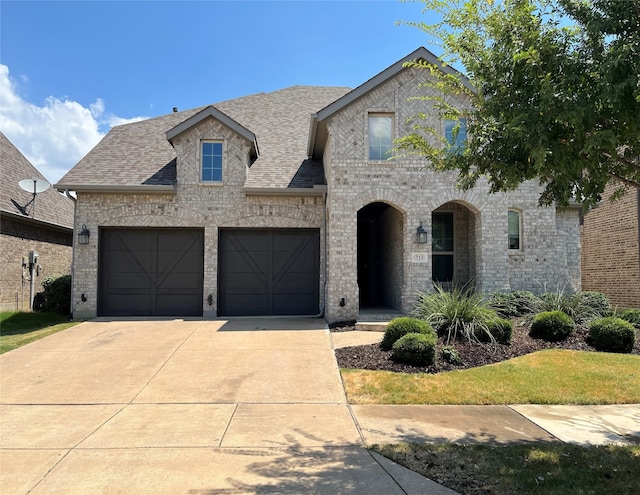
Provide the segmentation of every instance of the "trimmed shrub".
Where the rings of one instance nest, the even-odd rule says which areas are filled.
[[[46,312],[54,312],[64,314],[70,314],[71,290],[71,275],[67,275],[59,276],[55,275],[53,276],[45,277],[42,282],[43,291],[34,297],[34,309]]]
[[[634,326],[629,322],[617,317],[606,317],[600,319],[594,320],[589,326],[587,338],[587,343],[591,345],[599,351],[608,352],[630,353],[633,349],[636,337],[636,332]]]
[[[556,310],[557,311],[549,311],[540,313],[534,317],[530,330],[529,335],[534,338],[539,338],[551,342],[556,342],[564,340],[574,331],[575,324],[571,318],[564,312]]]
[[[435,364],[436,360],[436,353],[437,335],[429,333],[409,333],[400,338],[393,344],[392,351],[392,359],[399,362],[419,366],[427,366]]]
[[[490,332],[488,323],[498,318],[496,311],[490,308],[487,301],[479,294],[474,292],[471,286],[460,287],[454,286],[450,292],[437,285],[435,293],[420,293],[413,312],[414,316],[429,322],[440,336],[446,337],[447,344],[453,339],[463,338],[469,341],[477,341],[477,334]]]
[[[477,339],[481,342],[489,342],[493,340],[501,344],[510,344],[512,338],[514,327],[513,323],[507,319],[500,318],[488,322],[488,333],[482,332],[476,335]]]
[[[640,309],[625,309],[614,315],[615,316],[628,322],[635,326],[636,328],[640,328]]]
[[[380,345],[383,350],[391,350],[395,342],[402,337],[410,333],[415,333],[430,334],[436,337],[436,333],[428,322],[414,318],[408,317],[399,317],[401,318],[396,318],[389,322]]]
[[[456,349],[452,346],[443,346],[441,350],[441,356],[444,361],[451,364],[461,364],[462,361]]]

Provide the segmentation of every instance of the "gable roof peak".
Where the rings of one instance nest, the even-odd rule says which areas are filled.
[[[311,119],[308,147],[308,155],[318,157],[319,153],[317,139],[319,140],[321,148],[325,138],[318,137],[318,128],[320,124],[341,110],[393,78],[401,72],[408,69],[405,65],[409,61],[421,60],[439,67],[442,71],[448,74],[462,75],[464,85],[472,89],[470,82],[467,79],[451,66],[445,64],[429,50],[421,46],[362,84],[313,115]]]
[[[166,138],[173,146],[173,140],[179,135],[197,125],[208,118],[213,118],[232,130],[247,140],[251,143],[251,154],[254,159],[259,155],[257,140],[255,134],[224,113],[219,110],[213,105],[209,105],[166,132]]]

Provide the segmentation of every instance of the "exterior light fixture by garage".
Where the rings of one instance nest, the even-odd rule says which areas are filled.
[[[83,223],[82,228],[82,229],[78,234],[78,244],[84,245],[89,244],[90,232],[87,228]]]
[[[416,241],[418,244],[422,244],[427,243],[427,231],[424,229],[422,221],[417,228],[416,235]]]

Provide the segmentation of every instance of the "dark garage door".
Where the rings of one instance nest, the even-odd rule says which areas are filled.
[[[236,230],[220,230],[219,301],[218,313],[222,316],[277,315],[311,315],[319,312],[319,231],[315,229],[274,229],[270,230],[238,229]]]
[[[202,316],[203,266],[203,231],[199,229],[101,229],[100,234],[99,285],[98,314],[105,316]]]

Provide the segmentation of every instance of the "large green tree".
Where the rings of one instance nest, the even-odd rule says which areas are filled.
[[[464,151],[448,143],[440,131],[429,126],[428,112],[415,116],[412,134],[398,139],[398,148],[402,153],[424,156],[433,169],[459,171],[459,186],[471,188],[481,176],[488,180],[493,192],[511,190],[526,180],[536,179],[545,187],[539,202],[546,205],[556,202],[564,206],[574,199],[589,207],[600,199],[605,186],[613,177],[626,187],[640,188],[640,0],[422,0],[426,11],[439,16],[440,23],[407,23],[422,29],[441,47],[444,64],[461,67],[464,74],[447,75],[423,62],[411,63],[418,69],[431,70],[433,75],[428,84],[433,87],[430,108],[441,118],[466,120],[468,135]],[[468,109],[455,108],[449,98],[436,96],[462,92],[468,96],[472,106]]]

